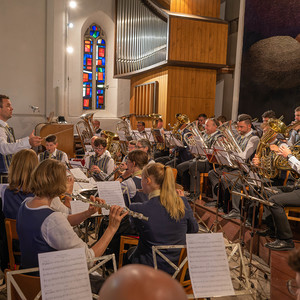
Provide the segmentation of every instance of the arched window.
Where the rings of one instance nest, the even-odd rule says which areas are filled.
[[[84,36],[83,69],[83,109],[105,109],[105,50],[106,46],[105,41],[105,36],[103,30],[97,24],[92,24],[86,31]]]

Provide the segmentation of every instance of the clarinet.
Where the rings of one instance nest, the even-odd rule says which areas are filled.
[[[107,204],[99,204],[101,203],[91,201],[81,196],[76,196],[72,195],[72,197],[83,202],[88,203],[92,205],[100,208],[104,208],[108,210],[112,209],[111,208],[111,205]],[[132,216],[133,218],[137,218],[141,220],[148,221],[149,219],[150,218],[145,216],[141,213],[135,212],[128,209],[129,208],[124,208],[123,210],[124,214],[126,212],[128,212],[128,215]]]
[[[104,178],[103,181],[107,181],[120,169],[121,165],[119,165],[116,169]]]

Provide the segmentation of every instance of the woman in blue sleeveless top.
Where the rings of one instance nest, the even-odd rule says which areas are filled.
[[[112,207],[110,213],[110,224],[100,240],[91,248],[79,238],[73,230],[72,225],[79,224],[97,211],[96,207],[90,206],[88,210],[81,213],[66,216],[60,212],[52,210],[51,206],[52,199],[66,192],[67,184],[67,178],[65,165],[55,160],[45,160],[35,169],[31,177],[31,189],[35,196],[27,198],[21,205],[17,218],[17,230],[20,242],[21,256],[21,268],[30,268],[38,266],[38,254],[46,252],[76,248],[84,248],[87,258],[91,258],[101,256],[117,230],[122,219],[126,214],[122,213],[123,208],[116,206]],[[91,197],[91,201],[95,201],[95,197]],[[98,198],[98,202],[105,201]]]
[[[172,169],[159,163],[154,163],[146,166],[143,170],[142,175],[142,186],[143,190],[148,196],[149,200],[143,203],[134,203],[129,206],[131,210],[143,213],[145,216],[150,217],[148,221],[133,219],[134,223],[140,235],[138,246],[129,257],[130,263],[138,263],[153,266],[152,245],[186,245],[186,233],[194,233],[198,232],[198,224],[193,215],[192,210],[185,197],[181,198],[177,193],[175,187],[175,181]],[[177,264],[179,259],[180,249],[162,251],[173,263]],[[158,268],[164,270],[170,274],[174,274],[174,269],[159,256],[157,258]]]
[[[9,186],[3,189],[1,194],[3,211],[5,218],[16,219],[19,208],[22,202],[28,197],[32,197],[33,195],[30,188],[30,178],[31,174],[35,168],[38,164],[38,158],[36,154],[33,150],[29,149],[23,149],[14,155],[11,164],[9,168],[8,178]]]

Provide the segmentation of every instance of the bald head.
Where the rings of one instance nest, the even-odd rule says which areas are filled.
[[[176,280],[171,278],[168,274],[162,271],[154,269],[148,266],[142,265],[133,265],[135,264],[123,267],[114,274],[110,276],[104,284],[100,291],[99,300],[141,300],[139,299],[148,300],[186,300],[187,298],[184,290]]]

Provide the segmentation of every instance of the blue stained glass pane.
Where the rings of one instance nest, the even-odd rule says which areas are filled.
[[[92,73],[89,73],[89,77],[88,75],[90,81],[91,79],[92,81]]]
[[[105,63],[105,58],[102,58],[102,64],[104,67]]]
[[[97,30],[97,28],[94,24],[92,27],[93,30]]]

